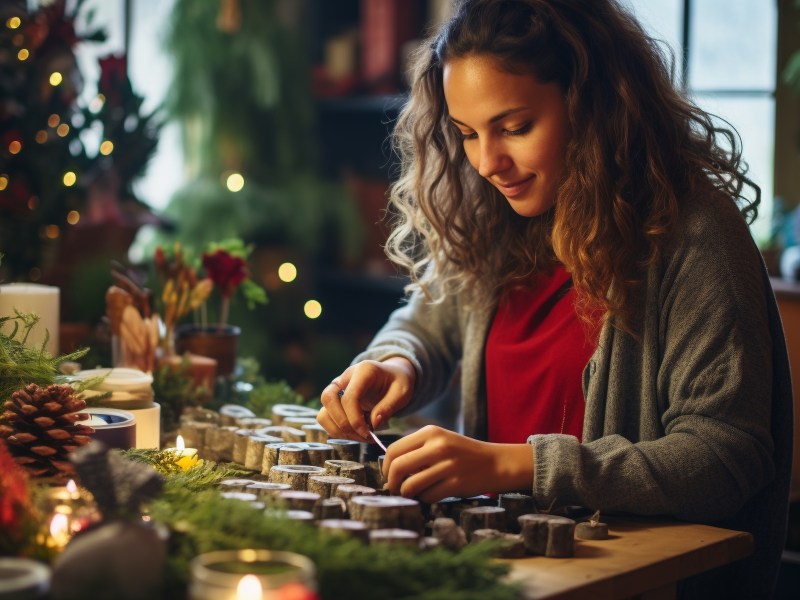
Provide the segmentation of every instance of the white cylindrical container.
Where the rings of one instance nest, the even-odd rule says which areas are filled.
[[[49,333],[49,339],[44,349],[53,357],[59,354],[60,302],[60,291],[58,287],[37,284],[17,283],[0,285],[0,317],[15,316],[15,310],[21,313],[31,313],[39,316],[39,321],[31,330],[25,343],[30,347],[40,347]],[[6,323],[3,330],[6,334],[11,332],[13,325]]]
[[[101,368],[89,370],[82,370],[75,374],[76,379],[84,380],[104,376],[102,382],[87,391],[87,399],[94,395],[106,394],[110,392],[110,396],[102,401],[102,406],[129,411],[135,416],[137,425],[136,430],[136,448],[141,449],[145,448],[160,449],[161,441],[160,404],[154,402],[153,381],[152,376],[138,369],[126,368]]]

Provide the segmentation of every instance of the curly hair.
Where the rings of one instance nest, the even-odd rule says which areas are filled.
[[[394,127],[393,142],[401,160],[400,176],[390,189],[390,211],[395,221],[385,249],[391,260],[411,274],[408,290],[420,289],[434,302],[448,294],[469,291],[475,303],[492,303],[502,290],[561,262],[573,278],[582,317],[597,309],[629,332],[635,311],[634,294],[643,279],[644,270],[661,256],[679,224],[680,204],[720,193],[732,200],[750,223],[756,217],[760,191],[747,177],[736,132],[715,126],[711,116],[690,102],[672,81],[669,56],[615,0],[461,0],[450,20],[415,53],[411,93]],[[566,149],[564,173],[553,208],[541,217],[519,217],[493,185],[483,179],[467,161],[460,136],[450,121],[443,91],[443,66],[448,59],[484,54],[509,73],[533,75],[540,83],[558,82],[564,94],[571,133]],[[745,184],[755,191],[754,201],[742,194]]]

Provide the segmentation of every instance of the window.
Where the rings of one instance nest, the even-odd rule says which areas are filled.
[[[749,166],[749,177],[761,187],[761,202],[758,219],[752,227],[753,236],[761,244],[769,238],[773,199],[773,180],[777,29],[777,2],[760,0],[624,0],[653,36],[669,45],[676,59],[675,71],[699,106],[731,124],[741,136],[744,160]]]

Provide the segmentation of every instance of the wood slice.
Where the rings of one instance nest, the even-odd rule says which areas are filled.
[[[545,556],[555,558],[564,558],[574,556],[574,536],[576,524],[574,520],[564,517],[552,519],[548,522],[548,538]]]
[[[332,498],[322,498],[315,504],[313,512],[315,519],[319,520],[334,519],[344,519],[346,507],[344,501],[340,498],[334,497]]]
[[[285,418],[280,425],[292,427],[298,429],[302,429],[304,425],[318,424],[315,416],[313,417],[291,417]]]
[[[252,436],[255,430],[241,428],[234,431],[234,441],[232,455],[232,461],[240,465],[245,465],[248,438]]]
[[[527,554],[546,556],[550,537],[549,522],[554,521],[565,520],[570,521],[574,524],[575,522],[564,517],[548,514],[527,514],[519,517],[518,520],[521,526],[521,530]]]
[[[180,416],[180,423],[189,422],[202,422],[220,426],[221,416],[217,411],[202,407],[196,406],[184,408]]]
[[[366,471],[364,466],[360,463],[352,461],[340,460],[332,459],[334,460],[327,460],[324,465],[327,473],[334,475],[352,478],[357,485],[366,486]]]
[[[420,541],[420,549],[424,551],[432,550],[441,546],[442,545],[439,539],[431,536],[424,536]]]
[[[304,445],[307,451],[308,459],[310,464],[324,468],[325,462],[333,457],[333,449],[329,444],[316,442],[305,442]]]
[[[239,418],[236,424],[240,427],[238,428],[249,429],[258,429],[272,425],[272,421],[266,418],[252,417]]]
[[[205,433],[207,429],[217,427],[209,422],[186,421],[181,423],[178,432],[184,439],[185,447],[196,448],[199,455],[205,457],[204,447],[205,441]]]
[[[294,443],[287,443],[278,448],[278,465],[305,465],[309,464],[308,454],[304,444]]]
[[[225,404],[219,410],[221,426],[236,426],[238,419],[255,417],[255,414],[249,409],[243,406],[234,404]]]
[[[313,513],[314,506],[321,499],[319,495],[313,492],[293,490],[281,492],[278,495],[279,500],[286,506],[288,510],[305,510]]]
[[[318,528],[329,533],[348,535],[360,540],[366,544],[369,540],[369,531],[363,522],[349,519],[327,519],[319,521]]]
[[[478,506],[476,507],[468,508],[461,511],[460,520],[460,524],[465,533],[467,540],[470,541],[472,536],[472,532],[478,529],[496,529],[501,531],[505,529],[506,518],[505,509],[498,506]]]
[[[378,489],[383,488],[385,482],[382,471],[382,461],[369,461],[364,463],[366,485]]]
[[[309,442],[322,443],[326,443],[328,439],[328,433],[322,426],[317,423],[305,424],[299,428],[306,433],[306,440]]]
[[[271,483],[285,483],[290,485],[294,491],[305,491],[307,488],[307,483],[309,475],[315,475],[324,474],[324,468],[307,465],[276,465],[270,469],[268,478]]]
[[[442,546],[452,551],[458,551],[467,544],[466,536],[462,528],[458,525],[454,519],[446,517],[439,517],[434,519],[432,527],[432,533],[435,538],[439,540]]]
[[[588,521],[586,522],[581,522],[576,524],[575,531],[575,537],[579,539],[590,540],[604,540],[609,538],[608,524],[597,521]]]
[[[314,520],[314,516],[311,511],[303,510],[283,510],[269,509],[264,512],[267,517],[279,519],[288,519],[293,521],[302,522],[313,524]]]
[[[247,487],[255,482],[253,479],[236,478],[234,479],[226,479],[219,482],[216,486],[223,492],[245,492]]]
[[[261,501],[264,499],[277,498],[281,492],[291,490],[291,487],[287,484],[257,481],[246,486],[245,490],[246,492],[255,493]]]
[[[272,442],[264,445],[262,457],[261,473],[268,476],[271,468],[278,465],[280,449],[283,446],[287,444],[287,442]]]
[[[369,531],[369,540],[371,545],[381,545],[383,544],[419,548],[420,542],[420,537],[419,533],[405,529],[389,528],[391,529],[377,529]]]
[[[303,442],[307,441],[305,432],[297,428],[280,425],[272,425],[274,426],[265,427],[258,430],[261,434],[273,435],[281,438],[283,441],[292,443]]]
[[[316,417],[318,410],[307,406],[288,404],[277,404],[272,407],[271,417],[274,424],[281,425],[284,419],[292,417]]]
[[[499,558],[521,558],[525,556],[525,547],[524,542],[521,536],[516,534],[505,533],[495,529],[480,529],[473,531],[472,536],[471,543],[479,543],[489,541],[497,543],[495,555]]]
[[[519,533],[521,529],[518,519],[522,514],[535,514],[537,511],[534,498],[529,495],[518,493],[504,493],[499,496],[498,505],[506,510],[506,530],[510,532]]]
[[[254,431],[254,435],[249,436],[247,440],[247,446],[245,456],[245,461],[244,465],[247,469],[255,471],[261,471],[263,460],[263,454],[266,444],[271,443],[280,442],[281,440],[273,436],[256,435]]]
[[[253,502],[257,501],[257,497],[254,493],[240,492],[234,492],[228,491],[220,493],[223,498],[230,499],[247,502]]]
[[[207,430],[204,442],[204,449],[207,459],[217,462],[224,461],[229,462],[232,460],[232,456],[234,437],[234,432],[238,429],[234,426],[224,426],[211,428]]]
[[[335,492],[337,487],[342,484],[353,484],[354,480],[349,478],[337,476],[325,475],[313,475],[308,477],[307,490],[317,493],[323,498],[330,498],[335,496]]]
[[[358,458],[360,449],[360,443],[352,440],[329,438],[327,442],[333,449],[333,458],[340,460],[346,460],[356,462],[358,462]]]
[[[349,506],[351,517],[365,522],[369,529],[389,529],[398,528],[421,532],[424,524],[422,513],[418,502],[414,500],[397,496],[355,496],[350,499]]]

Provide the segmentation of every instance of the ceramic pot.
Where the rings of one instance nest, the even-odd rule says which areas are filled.
[[[234,326],[225,326],[221,327],[213,326],[202,327],[190,324],[178,326],[175,333],[175,343],[176,353],[180,355],[186,352],[212,358],[217,361],[217,376],[230,377],[235,371],[239,337],[241,333],[241,328]]]

